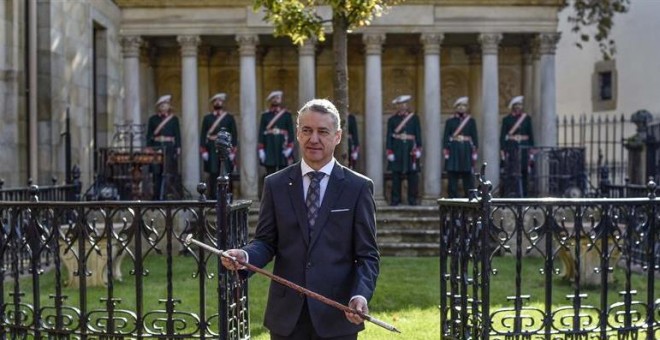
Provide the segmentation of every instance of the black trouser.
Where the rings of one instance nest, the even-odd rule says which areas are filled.
[[[348,335],[328,338],[320,337],[316,332],[313,327],[307,306],[307,303],[305,302],[298,320],[292,334],[285,336],[278,335],[271,332],[270,337],[271,340],[357,340],[357,333]]]
[[[392,178],[391,205],[397,205],[401,203],[401,188],[402,178],[405,174],[407,180],[408,188],[408,205],[417,205],[418,187],[418,172],[405,172],[407,173],[393,171],[391,174]]]
[[[473,176],[472,172],[468,171],[466,172],[448,171],[448,194],[449,198],[468,197],[469,191],[471,189],[473,189]],[[459,178],[462,182],[464,194],[463,196],[458,196],[458,184]]]

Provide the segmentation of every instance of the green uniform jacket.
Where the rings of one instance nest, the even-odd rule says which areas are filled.
[[[181,148],[181,140],[179,120],[177,116],[173,116],[159,132],[155,135],[155,130],[158,126],[165,118],[165,117],[156,114],[149,117],[146,138],[146,143],[148,147],[173,146],[176,148]],[[173,141],[162,142],[164,141],[158,141],[159,137],[172,137]]]
[[[476,124],[474,119],[470,117],[458,136],[454,139],[453,135],[460,125],[462,119],[456,114],[446,121],[443,138],[443,149],[449,152],[449,156],[445,161],[445,167],[446,171],[459,172],[472,172],[472,153],[478,146],[478,138]]]
[[[265,150],[266,157],[263,166],[276,166],[280,167],[287,166],[290,162],[283,156],[283,150],[287,147],[293,148],[294,138],[295,138],[293,121],[291,113],[287,111],[281,116],[280,116],[271,129],[267,132],[266,128],[277,113],[272,111],[264,111],[261,116],[259,132],[258,147]]]
[[[534,146],[532,122],[530,116],[527,115],[517,129],[511,135],[516,135],[527,136],[527,140],[523,140],[517,141],[513,139],[507,139],[507,135],[518,119],[518,116],[514,116],[512,113],[503,118],[502,122],[500,138],[500,148],[505,151],[522,146]],[[528,149],[524,147],[520,158],[522,169],[526,169],[528,162]]]
[[[387,123],[386,146],[387,152],[394,154],[394,161],[388,161],[388,170],[395,172],[416,172],[420,170],[420,160],[413,155],[413,149],[422,147],[421,129],[418,116],[411,112],[412,116],[400,131],[395,132],[396,127],[405,119],[404,115],[395,114],[390,117]],[[394,137],[402,134],[408,135],[410,139],[403,139]]]
[[[213,174],[219,174],[219,159],[215,144],[215,139],[219,131],[224,127],[231,135],[232,152],[234,152],[238,143],[238,133],[235,120],[232,114],[227,113],[211,132],[209,130],[212,126],[218,117],[212,112],[204,116],[202,124],[200,136],[200,148],[202,152],[206,151],[209,155],[208,161],[204,161],[204,171]],[[226,165],[227,173],[231,173],[234,166],[233,162],[228,159]]]

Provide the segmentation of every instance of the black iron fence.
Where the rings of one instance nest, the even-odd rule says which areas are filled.
[[[471,200],[439,200],[441,227],[440,259],[441,313],[441,339],[660,339],[660,304],[657,279],[660,261],[660,230],[659,222],[660,204],[655,195],[655,184],[650,182],[648,197],[621,199],[592,198],[586,199],[491,199],[490,184],[482,182]],[[501,269],[494,264],[498,254],[513,257],[515,267],[510,283],[511,293],[507,301],[493,301],[490,294],[492,277]],[[572,293],[558,299],[554,294],[560,275],[572,281]],[[534,277],[525,276],[523,268],[530,265],[527,261],[532,256],[539,258],[538,267],[532,269]],[[541,296],[531,296],[530,284],[543,287]],[[623,272],[621,282],[611,282],[615,271]],[[612,298],[611,290],[619,291],[618,297]],[[642,275],[642,280],[632,280],[635,275]]]
[[[67,179],[66,184],[57,184],[57,179],[53,177],[51,185],[37,186],[30,181],[26,187],[8,188],[4,188],[4,181],[0,179],[0,201],[29,201],[38,193],[39,199],[46,201],[76,201],[80,200],[80,196],[82,185],[80,178],[80,167],[74,166],[71,171],[71,177]]]
[[[7,222],[0,232],[0,280],[0,338],[70,338],[89,339],[198,338],[247,339],[249,335],[246,281],[225,271],[214,255],[202,249],[187,249],[183,242],[186,235],[193,234],[196,239],[222,249],[243,246],[248,238],[247,217],[250,201],[239,201],[220,208],[220,202],[200,200],[196,201],[141,202],[0,202],[0,213]],[[185,301],[180,283],[185,279],[195,279],[199,295],[192,301]],[[185,259],[191,265],[186,278],[174,276],[174,266]],[[123,276],[131,286],[132,295],[124,296],[117,292],[117,279]],[[67,288],[78,286],[76,297],[67,296]],[[18,255],[25,252],[31,255],[25,259]],[[180,253],[190,253],[189,257],[181,257]],[[50,276],[42,274],[50,267]],[[92,296],[101,296],[97,301],[92,301]],[[45,262],[43,254],[49,254]]]

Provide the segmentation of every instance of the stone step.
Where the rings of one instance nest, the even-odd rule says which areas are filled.
[[[377,233],[377,238],[379,243],[428,243],[439,244],[440,238],[440,232],[435,230],[388,229],[379,229]]]
[[[411,256],[415,257],[426,256],[439,256],[439,243],[426,243],[390,242],[379,242],[379,249],[382,256]]]
[[[390,218],[377,218],[377,226],[379,230],[388,229],[430,230],[439,230],[440,224],[439,217],[392,217]]]

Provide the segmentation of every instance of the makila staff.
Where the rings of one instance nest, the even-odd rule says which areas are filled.
[[[206,244],[194,239],[192,233],[185,239],[185,243],[188,247],[192,243],[216,254],[229,259],[243,266],[247,269],[266,276],[272,280],[290,288],[302,294],[345,312],[357,314],[365,320],[393,332],[402,333],[397,329],[391,325],[370,315],[349,307],[298,285],[294,283],[248,263],[237,259],[225,253],[221,250],[212,247]]]

